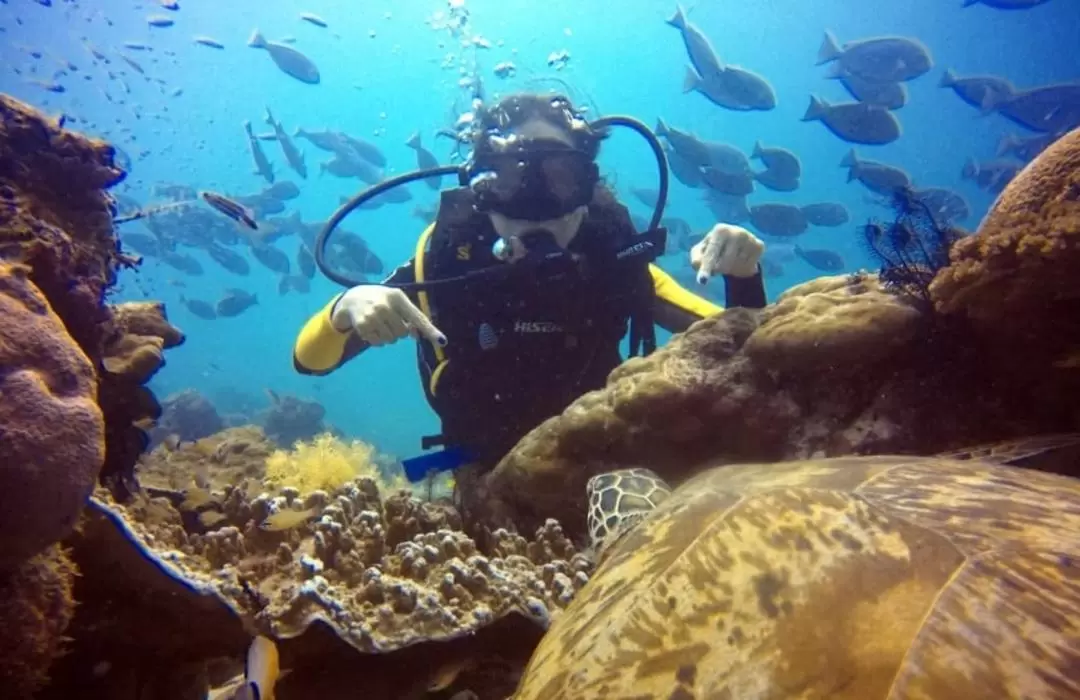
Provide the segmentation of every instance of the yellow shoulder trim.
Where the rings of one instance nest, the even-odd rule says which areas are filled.
[[[301,330],[294,346],[294,360],[300,366],[312,372],[325,372],[334,368],[342,361],[349,332],[340,332],[332,326],[330,313],[333,306],[341,295],[337,295],[321,310],[307,321]]]
[[[681,287],[672,277],[655,264],[650,264],[649,268],[657,298],[679,309],[702,318],[714,315],[723,311],[722,307]]]
[[[414,280],[418,283],[425,282],[425,262],[428,243],[436,225],[431,223],[422,233],[418,239],[414,256]],[[420,310],[431,320],[432,316],[429,296],[426,291],[418,291],[418,298]],[[446,359],[443,350],[438,344],[431,343],[438,363],[442,364]]]

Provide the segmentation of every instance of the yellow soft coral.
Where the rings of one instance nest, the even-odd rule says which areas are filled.
[[[387,480],[378,466],[376,450],[372,445],[359,440],[343,441],[328,433],[322,433],[309,442],[297,442],[291,451],[276,450],[267,458],[265,481],[272,488],[293,487],[304,493],[316,490],[334,490],[359,477],[371,477],[377,481],[381,490],[389,491],[404,486],[403,477]]]

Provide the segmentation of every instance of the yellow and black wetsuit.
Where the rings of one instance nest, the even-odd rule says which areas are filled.
[[[493,464],[527,431],[556,414],[585,392],[602,387],[609,372],[622,362],[619,348],[636,305],[649,304],[656,325],[678,333],[702,318],[722,311],[721,307],[686,290],[656,265],[642,263],[635,274],[575,274],[556,279],[539,279],[527,273],[491,276],[408,295],[449,339],[444,349],[425,342],[418,343],[418,362],[429,402],[442,420],[442,440],[467,451],[476,461]],[[385,282],[397,284],[461,276],[466,271],[501,264],[491,256],[490,250],[497,237],[486,217],[454,212],[459,206],[451,193],[444,193],[438,222],[420,237],[416,257],[397,269]],[[330,319],[339,295],[303,326],[294,348],[294,366],[304,374],[327,374],[367,348],[355,334],[334,329]],[[626,209],[620,205],[596,212],[594,206],[570,248],[589,260],[594,247],[633,229]],[[764,307],[765,293],[760,273],[749,279],[725,278],[728,306]]]

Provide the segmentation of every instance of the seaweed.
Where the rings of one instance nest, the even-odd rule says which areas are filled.
[[[939,271],[949,264],[949,252],[955,242],[965,235],[964,231],[950,226],[936,219],[927,204],[917,192],[908,186],[896,190],[889,203],[896,216],[892,222],[887,223],[871,219],[859,232],[865,247],[872,258],[880,263],[879,276],[886,289],[909,298],[929,310],[933,308],[929,288],[931,282]]]

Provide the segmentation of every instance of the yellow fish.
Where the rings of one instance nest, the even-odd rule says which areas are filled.
[[[291,529],[300,525],[318,514],[318,508],[311,508],[302,511],[298,511],[290,509],[281,510],[272,514],[259,524],[259,528],[265,531],[282,531]]]
[[[248,651],[245,667],[244,682],[234,696],[235,700],[274,700],[274,687],[280,675],[278,650],[274,642],[266,637],[258,636],[252,642]]]

